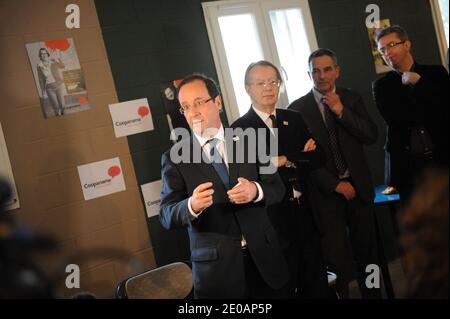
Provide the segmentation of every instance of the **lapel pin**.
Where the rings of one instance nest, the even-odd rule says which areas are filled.
[[[288,126],[289,125],[288,121],[283,121],[283,125]]]

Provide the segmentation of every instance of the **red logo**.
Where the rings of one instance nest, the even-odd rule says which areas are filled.
[[[68,40],[66,39],[57,39],[55,40],[49,40],[44,42],[46,47],[50,49],[52,51],[56,51],[54,50],[58,49],[62,51],[66,51],[70,46],[70,44]]]
[[[113,177],[120,175],[121,171],[120,167],[118,166],[113,166],[108,169],[108,174],[111,178],[115,178]]]
[[[87,98],[85,96],[81,96],[80,95],[79,100],[80,105],[82,105],[87,103]]]
[[[148,107],[146,106],[140,106],[138,109],[138,114],[142,117],[143,117],[147,116],[150,112]]]

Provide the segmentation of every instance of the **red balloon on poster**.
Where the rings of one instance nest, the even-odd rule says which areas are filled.
[[[121,172],[121,170],[119,166],[113,166],[108,169],[108,174],[111,178],[115,178],[114,177],[119,175]]]
[[[46,47],[50,49],[51,51],[55,51],[57,49],[64,52],[65,51],[69,48],[70,48],[70,44],[68,40],[69,39],[55,39],[57,40],[52,40],[44,41]]]
[[[148,107],[144,106],[142,106],[138,108],[138,114],[142,117],[143,117],[149,114],[149,110]]]

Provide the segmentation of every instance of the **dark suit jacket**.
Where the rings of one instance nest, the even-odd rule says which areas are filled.
[[[389,72],[373,82],[373,93],[376,104],[388,127],[388,138],[387,149],[391,154],[391,184],[400,188],[402,183],[412,179],[416,172],[409,167],[410,126],[424,126],[430,134],[436,148],[434,157],[437,163],[448,165],[448,146],[449,96],[449,78],[446,70],[443,66],[421,65],[416,62],[412,71],[421,75],[421,79],[413,87],[403,85],[401,81],[401,74],[394,71]]]
[[[374,198],[374,190],[371,176],[368,164],[363,149],[363,145],[369,145],[375,143],[378,135],[376,126],[369,116],[365,108],[361,95],[357,92],[353,90],[342,88],[337,88],[336,92],[339,96],[344,106],[344,112],[341,119],[336,119],[336,127],[342,153],[348,167],[352,181],[359,198],[366,203],[372,203]],[[318,209],[321,217],[334,211],[333,202],[328,200],[330,195],[333,194],[336,187],[339,182],[338,172],[334,163],[329,145],[329,138],[327,130],[318,106],[315,100],[313,92],[311,92],[292,103],[288,108],[292,110],[299,111],[312,133],[312,134],[324,148],[327,156],[327,161],[325,166],[311,173],[313,194],[314,208]],[[323,217],[321,222],[326,222]]]
[[[295,183],[297,189],[303,192],[306,198],[308,173],[322,166],[325,162],[325,154],[321,147],[317,144],[316,150],[311,152],[303,152],[304,144],[312,137],[300,114],[292,111],[281,109],[276,109],[276,120],[278,131],[278,156],[285,155],[288,160],[295,163],[298,169],[282,167],[278,170],[286,188],[286,192],[283,201],[268,208],[269,217],[273,225],[280,237],[280,241],[284,249],[294,241],[298,235],[298,212],[292,206],[289,201],[292,196],[292,187]],[[247,113],[233,123],[231,127],[266,129],[266,143],[270,144],[269,138],[275,138],[266,125],[251,107]],[[320,221],[316,215],[314,215],[317,228],[321,230]]]
[[[191,257],[193,268],[194,291],[197,298],[239,298],[244,296],[245,288],[245,281],[243,261],[241,249],[241,236],[243,235],[247,242],[249,252],[262,277],[271,288],[280,289],[287,282],[288,276],[287,267],[281,251],[275,231],[269,221],[265,207],[281,200],[284,193],[284,187],[278,175],[260,175],[257,164],[243,164],[233,163],[229,158],[229,165],[230,185],[236,185],[238,177],[243,177],[251,181],[257,181],[261,185],[264,195],[264,201],[257,203],[250,203],[243,205],[235,205],[230,203],[223,183],[211,164],[201,163],[181,163],[175,164],[171,159],[168,151],[162,157],[162,175],[163,187],[161,195],[160,220],[163,226],[168,229],[175,227],[187,227],[190,239]],[[191,220],[188,210],[188,199],[199,184],[212,181],[214,185],[213,205],[201,213],[198,219]],[[196,138],[190,138],[182,141],[173,147],[184,146],[188,152],[196,142],[197,150],[200,146]],[[229,148],[238,145],[227,145],[228,154],[232,153]],[[232,144],[241,143],[237,141]]]

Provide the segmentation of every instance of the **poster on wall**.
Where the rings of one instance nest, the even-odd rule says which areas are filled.
[[[26,44],[27,51],[35,81],[36,86],[40,99],[40,103],[44,118],[60,116],[85,110],[90,109],[84,77],[78,57],[74,42],[72,38],[59,39],[47,40]]]
[[[119,157],[106,160],[87,164],[78,166],[78,170],[81,186],[85,200],[88,200],[108,195],[126,190],[122,169]]]
[[[146,210],[148,218],[159,215],[160,201],[160,196],[162,188],[162,180],[157,180],[159,181],[152,182],[145,184],[141,185],[141,189],[145,203]]]
[[[121,137],[140,133],[153,130],[154,128],[151,111],[147,98],[143,98],[109,105],[110,112],[116,137]]]
[[[168,121],[172,129],[181,127],[184,128],[189,129],[189,126],[183,114],[180,113],[179,108],[180,110],[180,105],[176,95],[178,85],[182,80],[174,80],[160,85],[161,93],[163,101],[166,111],[169,116]]]
[[[1,203],[4,207],[5,210],[11,210],[16,209],[20,207],[18,195],[13,175],[6,143],[4,136],[2,127],[0,122],[0,180],[3,182],[8,184],[11,193],[9,199],[5,203]],[[1,192],[6,192],[7,190],[2,187]],[[4,194],[1,194],[1,198],[3,198]]]
[[[375,38],[377,33],[389,26],[390,26],[390,20],[388,19],[384,19],[379,21],[379,28],[366,28],[368,29],[368,33],[369,39],[371,45],[371,49],[377,74],[379,74],[391,71],[391,69],[385,62],[381,54],[378,50],[377,45]]]

